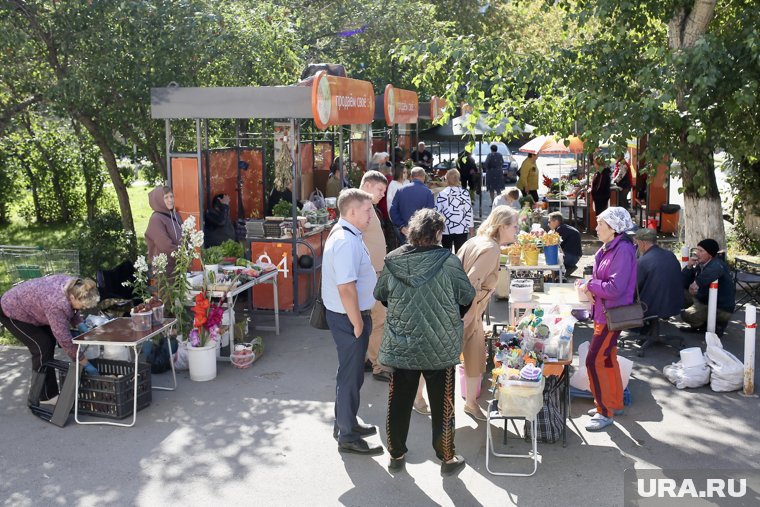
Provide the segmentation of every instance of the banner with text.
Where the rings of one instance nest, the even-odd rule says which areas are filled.
[[[418,119],[419,106],[417,93],[411,91],[393,87],[393,85],[389,84],[385,87],[384,96],[384,112],[387,125],[402,124],[409,124],[416,123]]]
[[[368,124],[372,122],[374,114],[374,90],[370,82],[328,75],[325,71],[321,71],[315,75],[312,85],[312,111],[315,123],[319,129],[323,130],[330,126],[339,125]]]

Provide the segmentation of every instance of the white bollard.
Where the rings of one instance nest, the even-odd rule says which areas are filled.
[[[756,307],[748,304],[745,308],[745,332],[744,355],[744,379],[743,394],[749,396],[754,393],[755,354],[756,324]]]
[[[690,248],[687,246],[683,246],[681,250],[681,269],[683,269],[686,265],[689,259],[690,255]]]
[[[710,283],[709,289],[708,308],[707,322],[706,331],[708,332],[715,333],[716,323],[717,306],[718,288],[718,284],[717,280]]]

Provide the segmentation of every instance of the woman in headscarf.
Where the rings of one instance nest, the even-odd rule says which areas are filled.
[[[175,260],[171,253],[177,249],[182,233],[181,229],[182,221],[174,206],[174,195],[171,187],[161,186],[151,191],[148,196],[150,206],[153,210],[145,234],[145,238],[148,250],[149,262],[155,257],[162,253],[166,255],[167,259],[166,273],[170,276],[174,273]]]
[[[593,267],[593,277],[584,285],[584,289],[593,306],[594,331],[586,361],[591,391],[594,397],[595,407],[589,413],[593,417],[586,427],[587,431],[598,431],[612,424],[614,415],[622,413],[623,407],[623,390],[621,376],[617,358],[617,344],[620,331],[608,330],[605,309],[626,305],[633,304],[637,278],[636,267],[636,247],[626,233],[634,227],[627,209],[619,207],[609,207],[597,217],[597,235],[604,245],[596,252]]]

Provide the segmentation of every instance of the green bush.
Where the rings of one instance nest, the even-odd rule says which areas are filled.
[[[97,217],[93,220],[81,222],[77,228],[74,243],[69,247],[79,249],[80,272],[82,276],[94,277],[97,271],[101,269],[109,269],[126,260],[134,262],[135,258],[133,252],[137,251],[136,239],[134,235],[123,230],[119,213],[113,210],[108,210]]]

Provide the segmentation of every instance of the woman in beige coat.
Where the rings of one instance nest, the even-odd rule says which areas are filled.
[[[470,309],[464,318],[464,330],[463,351],[466,381],[465,396],[466,401],[464,411],[478,420],[486,420],[484,412],[477,403],[477,389],[481,383],[486,364],[486,346],[482,318],[497,283],[500,262],[500,246],[514,242],[518,227],[518,213],[510,206],[496,206],[480,227],[476,236],[467,241],[459,251],[457,255],[460,259],[471,283],[476,290],[476,295]]]

